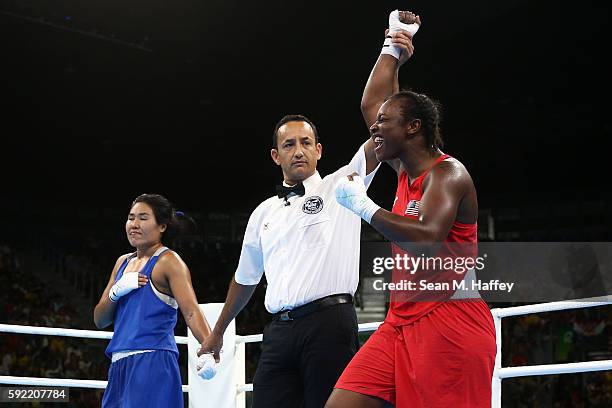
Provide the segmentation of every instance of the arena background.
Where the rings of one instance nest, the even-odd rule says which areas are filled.
[[[481,239],[501,241],[612,241],[612,205],[607,153],[604,142],[611,135],[608,7],[589,1],[565,5],[552,1],[456,2],[337,2],[128,1],[83,2],[74,0],[0,0],[1,134],[0,262],[3,284],[0,322],[93,329],[92,312],[117,256],[130,250],[122,229],[131,199],[143,192],[160,192],[196,219],[201,231],[177,246],[190,265],[200,302],[222,301],[238,257],[242,235],[250,210],[273,193],[281,173],[268,157],[274,123],[285,113],[302,113],[315,120],[325,149],[318,169],[325,175],[345,163],[368,134],[358,107],[363,86],[379,52],[390,9],[412,9],[422,16],[423,26],[415,38],[415,55],[400,72],[400,84],[431,95],[443,103],[445,151],[465,162],[479,192]],[[508,319],[504,324],[504,366],[579,361],[612,356],[612,309],[601,308]],[[1,335],[2,374],[75,378],[106,379],[107,362],[102,355],[104,342]],[[612,405],[612,372],[504,380],[504,407],[605,407]],[[260,333],[266,319],[262,286],[238,321],[240,334]],[[396,187],[393,171],[383,167],[373,184],[370,196],[389,208]],[[99,391],[73,391],[74,406],[99,406]],[[249,346],[248,381],[257,361],[257,346]],[[363,240],[381,239],[371,230],[364,227]],[[176,333],[185,334],[182,322]]]

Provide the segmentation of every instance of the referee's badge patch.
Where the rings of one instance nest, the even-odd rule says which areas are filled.
[[[312,196],[306,198],[302,207],[303,212],[307,213],[308,214],[316,214],[320,212],[323,208],[323,200],[321,197],[317,196]]]

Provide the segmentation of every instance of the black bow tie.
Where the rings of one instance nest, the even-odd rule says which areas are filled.
[[[276,188],[277,194],[279,198],[286,198],[289,194],[293,193],[301,196],[305,194],[305,189],[303,183],[299,183],[291,187],[287,187],[283,185],[277,185]]]

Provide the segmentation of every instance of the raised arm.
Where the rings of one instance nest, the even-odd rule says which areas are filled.
[[[389,96],[399,91],[399,68],[413,55],[414,49],[412,42],[412,34],[406,30],[394,31],[387,29],[384,36],[390,41],[383,47],[383,51],[374,65],[363,92],[361,103],[361,110],[368,129],[372,126],[377,119],[378,112],[381,106]],[[399,11],[400,22],[407,24],[421,24],[420,17],[408,11]],[[374,151],[374,142],[370,139],[366,145],[366,156],[368,160],[368,169],[370,169],[370,160],[374,166],[378,164]],[[399,159],[388,162],[397,172],[399,169]],[[396,46],[395,52],[390,52],[387,48]],[[399,60],[395,55],[400,51]]]

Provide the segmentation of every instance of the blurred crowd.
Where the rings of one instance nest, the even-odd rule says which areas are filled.
[[[503,366],[516,366],[580,362],[612,359],[612,306],[599,307],[555,312],[534,314],[503,319],[503,345]],[[589,373],[523,377],[504,380],[502,393],[504,406],[521,408],[525,407],[584,408],[602,408],[612,406],[612,371],[602,371]]]
[[[109,363],[103,354],[103,345],[96,341],[55,336],[45,336],[2,333],[0,337],[0,375],[79,379],[105,379]],[[9,246],[0,246],[0,275],[4,284],[0,285],[1,311],[1,323],[21,325],[68,328],[83,328],[84,320],[89,315],[75,309],[70,299],[57,291],[58,287],[53,287],[44,283],[37,277],[21,267],[20,259]],[[102,391],[73,388],[69,390],[70,403],[66,406],[83,407],[100,407]],[[25,404],[20,402],[19,406],[43,406],[39,403]]]

